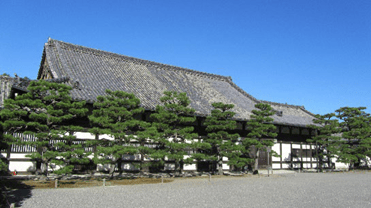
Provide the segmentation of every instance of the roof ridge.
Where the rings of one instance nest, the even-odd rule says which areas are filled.
[[[50,38],[48,40],[48,44],[52,44],[55,42],[59,43],[59,46],[64,48],[69,47],[74,47],[74,48],[83,52],[88,52],[96,55],[103,56],[109,56],[110,58],[114,58],[122,60],[124,59],[129,61],[136,62],[142,65],[150,66],[163,69],[170,70],[177,70],[192,74],[200,75],[202,76],[206,76],[210,78],[215,78],[220,80],[230,81],[232,80],[230,76],[217,75],[217,74],[203,72],[195,70],[177,66],[166,64],[161,63],[153,61],[137,58],[129,56],[111,52],[98,49],[91,48],[84,46],[78,45],[57,40]]]
[[[260,102],[270,104],[282,106],[288,107],[301,108],[305,109],[305,107],[303,105],[299,106],[301,105],[296,105],[284,103],[275,102],[263,100],[260,100]]]
[[[246,96],[247,97],[258,103],[261,101],[257,99],[248,93],[238,86],[233,82],[231,77],[229,77],[229,79],[227,81],[229,84],[239,92]]]
[[[304,105],[296,105],[284,103],[272,102],[273,101],[259,100],[263,103],[265,103],[275,105],[287,107],[292,107],[298,109],[300,109],[309,114],[312,116],[314,116],[316,115],[311,112],[305,109]]]

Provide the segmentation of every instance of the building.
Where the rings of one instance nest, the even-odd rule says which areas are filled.
[[[196,110],[197,122],[196,129],[201,136],[206,134],[203,122],[212,109],[211,103],[220,102],[234,104],[235,118],[238,123],[236,131],[243,137],[247,135],[246,121],[250,118],[254,105],[261,102],[270,104],[275,110],[274,123],[277,127],[277,142],[272,149],[283,157],[269,157],[267,153],[261,152],[259,162],[261,168],[265,168],[269,162],[273,169],[308,168],[316,168],[318,162],[315,157],[315,145],[306,143],[306,140],[316,133],[306,126],[313,123],[314,115],[301,106],[284,104],[259,100],[250,95],[233,83],[232,78],[149,61],[117,54],[80,46],[52,39],[49,39],[45,44],[37,79],[47,79],[65,83],[73,87],[71,94],[74,99],[85,100],[92,104],[98,95],[104,95],[106,89],[127,91],[135,94],[140,100],[147,113],[142,117],[147,120],[150,114],[160,102],[160,98],[165,90],[172,90],[187,93],[191,101],[191,107]],[[14,149],[2,152],[3,157],[8,157],[10,162],[9,170],[26,171],[31,170],[32,162],[24,158],[27,150],[18,147],[19,150]],[[0,83],[2,87],[1,101],[6,97],[11,96],[21,90],[25,90],[25,85],[18,79],[3,78]],[[80,133],[79,139],[87,139],[92,136],[87,133]],[[185,170],[197,170],[196,165],[185,166]],[[222,167],[226,170],[230,168],[226,165]]]

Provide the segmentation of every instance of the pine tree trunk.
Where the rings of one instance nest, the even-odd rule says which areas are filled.
[[[144,154],[142,152],[140,155],[141,159],[140,164],[140,172],[144,173],[143,172],[144,158]]]
[[[115,171],[116,163],[114,164],[110,164],[110,171],[109,173],[111,176],[112,179]]]
[[[183,174],[183,169],[184,163],[182,159],[179,164],[179,173],[182,174]]]
[[[223,175],[223,165],[222,167],[223,161],[223,157],[219,156],[218,157],[217,167],[218,175]]]
[[[94,159],[97,159],[98,158],[97,145],[98,141],[99,143],[99,134],[95,134],[95,141],[96,141],[94,145],[93,146]],[[97,172],[98,168],[98,164],[97,163],[96,165],[94,161],[95,169],[95,171],[93,171],[94,173]]]
[[[37,150],[37,151],[41,156],[41,158],[36,158],[36,173],[42,173],[43,175],[41,168],[43,160],[43,156],[42,147],[38,147]]]
[[[46,161],[45,164],[45,176],[48,176],[48,168],[49,162]]]
[[[36,173],[37,175],[41,173],[41,168],[42,162],[38,159],[36,159]]]
[[[117,161],[118,171],[120,176],[122,173],[122,155]]]
[[[175,175],[178,169],[179,165],[178,161],[175,161],[174,175]]]
[[[254,167],[254,171],[258,170],[259,165],[258,162],[260,154],[260,151],[258,150],[256,150]]]

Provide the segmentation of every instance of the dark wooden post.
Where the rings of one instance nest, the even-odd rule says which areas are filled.
[[[330,155],[330,151],[328,151],[327,153],[328,157],[327,155],[328,166],[331,170],[332,172],[332,164]]]
[[[280,161],[280,169],[282,169],[282,141],[280,141],[280,156],[281,154]]]
[[[293,143],[291,140],[290,145],[290,151],[291,157],[290,155],[291,168],[293,169],[294,168],[293,165],[293,151],[292,147]]]
[[[317,162],[317,173],[319,169],[319,160],[318,153],[318,149],[317,140],[316,142],[316,156],[317,160],[316,158]]]
[[[303,149],[302,148],[303,142],[300,142],[300,150],[301,160],[300,167],[301,165],[300,169],[303,170],[303,163],[304,165],[303,158]]]
[[[312,147],[312,143],[310,143],[310,166],[312,170],[313,166],[312,161],[313,154]]]

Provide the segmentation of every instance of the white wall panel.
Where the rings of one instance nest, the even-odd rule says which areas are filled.
[[[75,134],[74,132],[74,137],[75,135],[77,139],[85,139],[90,140],[95,139],[95,135],[92,134],[88,132],[76,132]]]
[[[292,147],[294,149],[300,149],[300,144],[293,144]]]
[[[35,162],[29,161],[11,161],[9,165],[9,170],[12,171],[17,170],[19,172],[28,172],[35,171]]]
[[[32,153],[11,153],[10,156],[11,159],[22,159],[26,158],[31,159],[28,157],[25,156],[30,154]]]
[[[289,164],[283,163],[282,166],[283,169],[287,169],[291,166]]]
[[[273,163],[272,165],[272,169],[280,169],[280,164],[278,163]]]
[[[282,144],[282,161],[290,161],[291,157],[290,158],[291,154],[291,151],[290,144]]]
[[[196,164],[185,164],[183,169],[186,170],[197,170],[197,168]]]
[[[121,167],[123,170],[134,171],[139,170],[139,168],[134,166],[133,164],[129,163],[123,163],[121,166]]]
[[[225,170],[229,170],[230,168],[231,167],[227,164],[222,163],[224,164],[222,164],[222,169]]]

